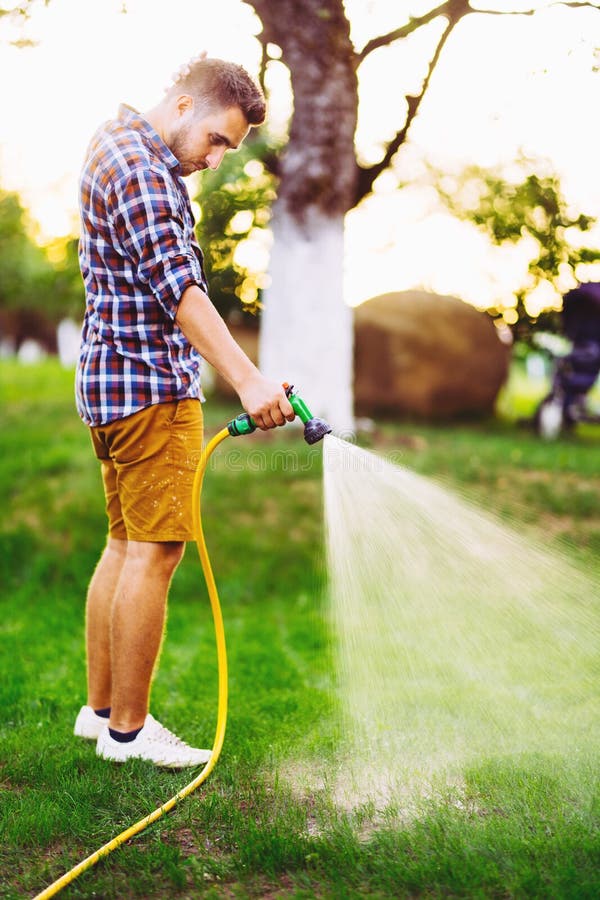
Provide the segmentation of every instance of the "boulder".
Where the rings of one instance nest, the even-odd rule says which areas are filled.
[[[355,412],[359,415],[441,419],[459,416],[477,416],[491,413],[499,390],[507,376],[511,347],[500,340],[498,332],[489,315],[452,296],[442,296],[421,291],[406,291],[383,294],[361,304],[354,311]]]

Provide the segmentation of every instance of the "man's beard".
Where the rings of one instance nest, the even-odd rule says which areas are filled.
[[[207,168],[203,160],[195,162],[192,158],[189,148],[190,144],[189,140],[189,136],[191,129],[190,123],[181,123],[178,130],[173,136],[170,143],[170,150],[177,159],[180,165],[181,171],[183,176],[189,175],[199,168]]]

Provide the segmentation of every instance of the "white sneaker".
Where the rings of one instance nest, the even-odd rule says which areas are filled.
[[[74,735],[80,737],[91,740],[96,740],[103,728],[107,726],[108,719],[97,715],[93,708],[88,705],[84,705],[80,710],[74,726]]]
[[[131,758],[138,758],[150,761],[159,766],[178,769],[207,763],[211,755],[210,751],[190,747],[148,714],[143,727],[133,741],[122,743],[111,738],[107,725],[98,736],[96,752],[99,757],[117,762],[124,762]]]

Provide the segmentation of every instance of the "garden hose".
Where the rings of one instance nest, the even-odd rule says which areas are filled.
[[[193,492],[195,500],[193,507],[193,521],[194,535],[208,591],[214,623],[217,653],[218,681],[218,705],[216,730],[210,758],[200,773],[168,801],[148,815],[129,827],[75,866],[40,893],[33,900],[44,900],[55,895],[88,869],[170,811],[182,800],[198,788],[208,777],[216,765],[222,749],[226,729],[228,689],[226,648],[223,621],[217,589],[204,538],[201,519],[201,493],[204,474],[210,456],[218,445],[232,433],[226,426],[212,438],[203,450],[195,474]]]

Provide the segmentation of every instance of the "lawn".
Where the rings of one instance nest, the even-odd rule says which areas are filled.
[[[336,763],[339,717],[332,685],[332,637],[326,610],[320,447],[308,448],[293,427],[265,437],[259,434],[223,443],[207,472],[203,496],[204,526],[223,606],[230,668],[230,711],[223,755],[209,781],[172,813],[85,874],[63,893],[65,897],[493,897],[590,898],[600,895],[600,799],[597,758],[549,755],[481,759],[464,771],[460,798],[448,786],[425,797],[410,817],[397,807],[381,810],[366,802],[353,809],[337,808],[327,790],[298,791],[287,776],[293,759]],[[104,516],[99,475],[72,400],[72,374],[51,361],[31,367],[0,363],[0,440],[2,643],[0,666],[0,896],[30,897],[126,827],[171,797],[192,775],[165,773],[140,762],[116,768],[96,759],[93,746],[72,738],[72,724],[84,697],[83,612],[86,585],[104,540]],[[381,423],[359,442],[421,473],[441,479],[593,574],[600,575],[600,433],[592,427],[548,445],[506,418],[482,423],[439,426]],[[210,746],[216,711],[216,664],[212,624],[196,552],[191,545],[173,583],[165,644],[153,692],[153,713],[192,744]],[[205,408],[207,434],[213,434],[239,410],[210,401]],[[503,397],[505,411],[514,398]]]

